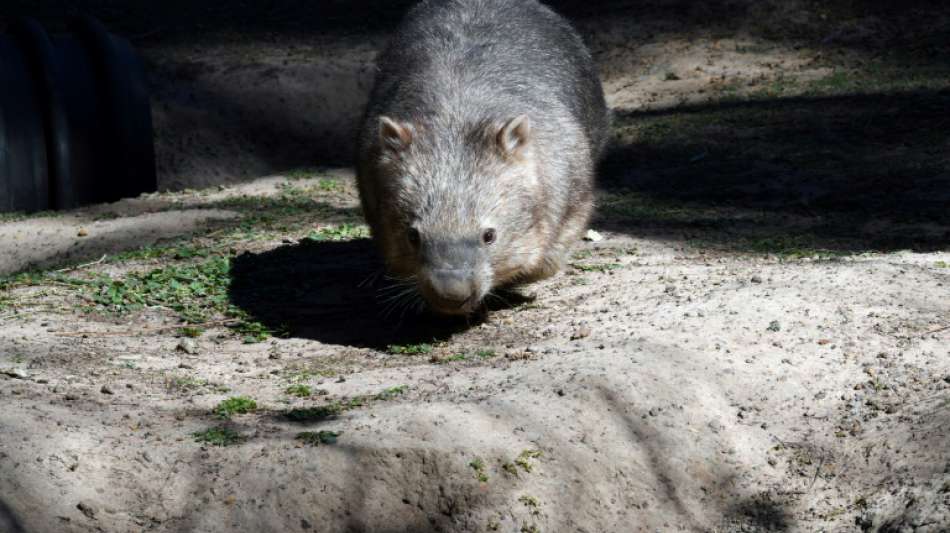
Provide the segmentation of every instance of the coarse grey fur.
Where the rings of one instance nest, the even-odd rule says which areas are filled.
[[[446,313],[470,313],[495,286],[539,280],[560,270],[570,247],[584,232],[591,212],[594,168],[607,140],[608,113],[595,66],[579,35],[564,19],[535,0],[424,0],[409,12],[379,60],[378,72],[358,139],[358,181],[363,210],[391,274],[419,292],[434,310]]]

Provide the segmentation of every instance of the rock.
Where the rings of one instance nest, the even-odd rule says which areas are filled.
[[[10,368],[6,369],[0,369],[0,375],[4,375],[11,378],[16,379],[28,379],[29,375],[24,369],[18,368]]]
[[[597,232],[591,229],[592,230],[588,230],[583,238],[583,240],[591,242],[599,242],[603,240],[603,236]]]
[[[90,519],[95,519],[96,512],[97,512],[96,508],[89,503],[84,501],[82,501],[77,504],[77,509]]]
[[[197,344],[193,339],[187,338],[183,338],[178,344],[176,348],[177,350],[185,353],[191,355],[195,355],[199,353],[199,348]]]
[[[107,385],[103,385],[99,391],[103,394],[109,395],[113,395],[114,391]]]
[[[757,275],[753,275],[750,280],[753,283],[757,284],[761,284],[762,282],[763,281],[761,277]]]
[[[571,340],[576,340],[585,338],[590,336],[592,332],[590,327],[586,325],[581,325],[583,326],[578,327],[575,331],[571,336]]]
[[[77,236],[80,237],[85,237],[89,235],[88,230],[87,230],[84,228],[80,228],[77,233]]]

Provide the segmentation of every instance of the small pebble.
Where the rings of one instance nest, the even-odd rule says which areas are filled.
[[[599,242],[603,240],[603,236],[597,232],[593,230],[588,230],[584,236],[583,240],[591,242]]]
[[[95,519],[96,512],[96,508],[87,502],[82,502],[82,501],[77,504],[77,509],[90,519]]]
[[[199,348],[197,344],[193,339],[187,338],[183,338],[178,344],[176,348],[179,351],[192,355],[198,354]]]
[[[585,338],[591,335],[591,330],[589,326],[584,325],[579,327],[571,336],[571,340],[576,340]]]

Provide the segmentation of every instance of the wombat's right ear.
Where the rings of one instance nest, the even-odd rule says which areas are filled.
[[[379,138],[382,147],[387,150],[398,153],[403,151],[409,147],[412,142],[413,130],[411,125],[407,123],[399,123],[385,116],[380,116],[379,121]]]

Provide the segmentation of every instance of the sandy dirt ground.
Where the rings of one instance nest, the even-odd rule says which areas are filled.
[[[570,268],[553,279],[494,298],[486,315],[451,322],[408,311],[391,301],[359,216],[352,170],[313,164],[345,151],[379,39],[341,39],[147,48],[155,74],[157,145],[165,192],[62,214],[7,217],[0,226],[0,322],[0,532],[236,531],[405,532],[862,531],[950,531],[950,227],[946,206],[950,148],[937,107],[948,101],[944,71],[884,79],[841,76],[872,64],[854,44],[887,32],[874,16],[841,23],[820,47],[766,37],[754,31],[684,33],[661,21],[583,21],[615,110],[615,156],[605,167],[594,240],[579,243]],[[883,167],[879,155],[906,162],[914,192],[854,186]],[[741,125],[704,112],[706,104],[767,99],[806,107],[726,108],[749,119]],[[887,113],[911,114],[914,122],[886,145],[869,119],[852,119],[863,106],[895,131],[904,126]],[[890,92],[884,102],[834,99],[859,84],[863,92]],[[838,171],[813,163],[840,156],[855,173],[837,187]],[[778,124],[794,123],[813,145],[790,144]],[[695,201],[714,187],[741,201]],[[780,13],[792,26],[809,24],[798,12]],[[764,178],[774,195],[752,186]]]

